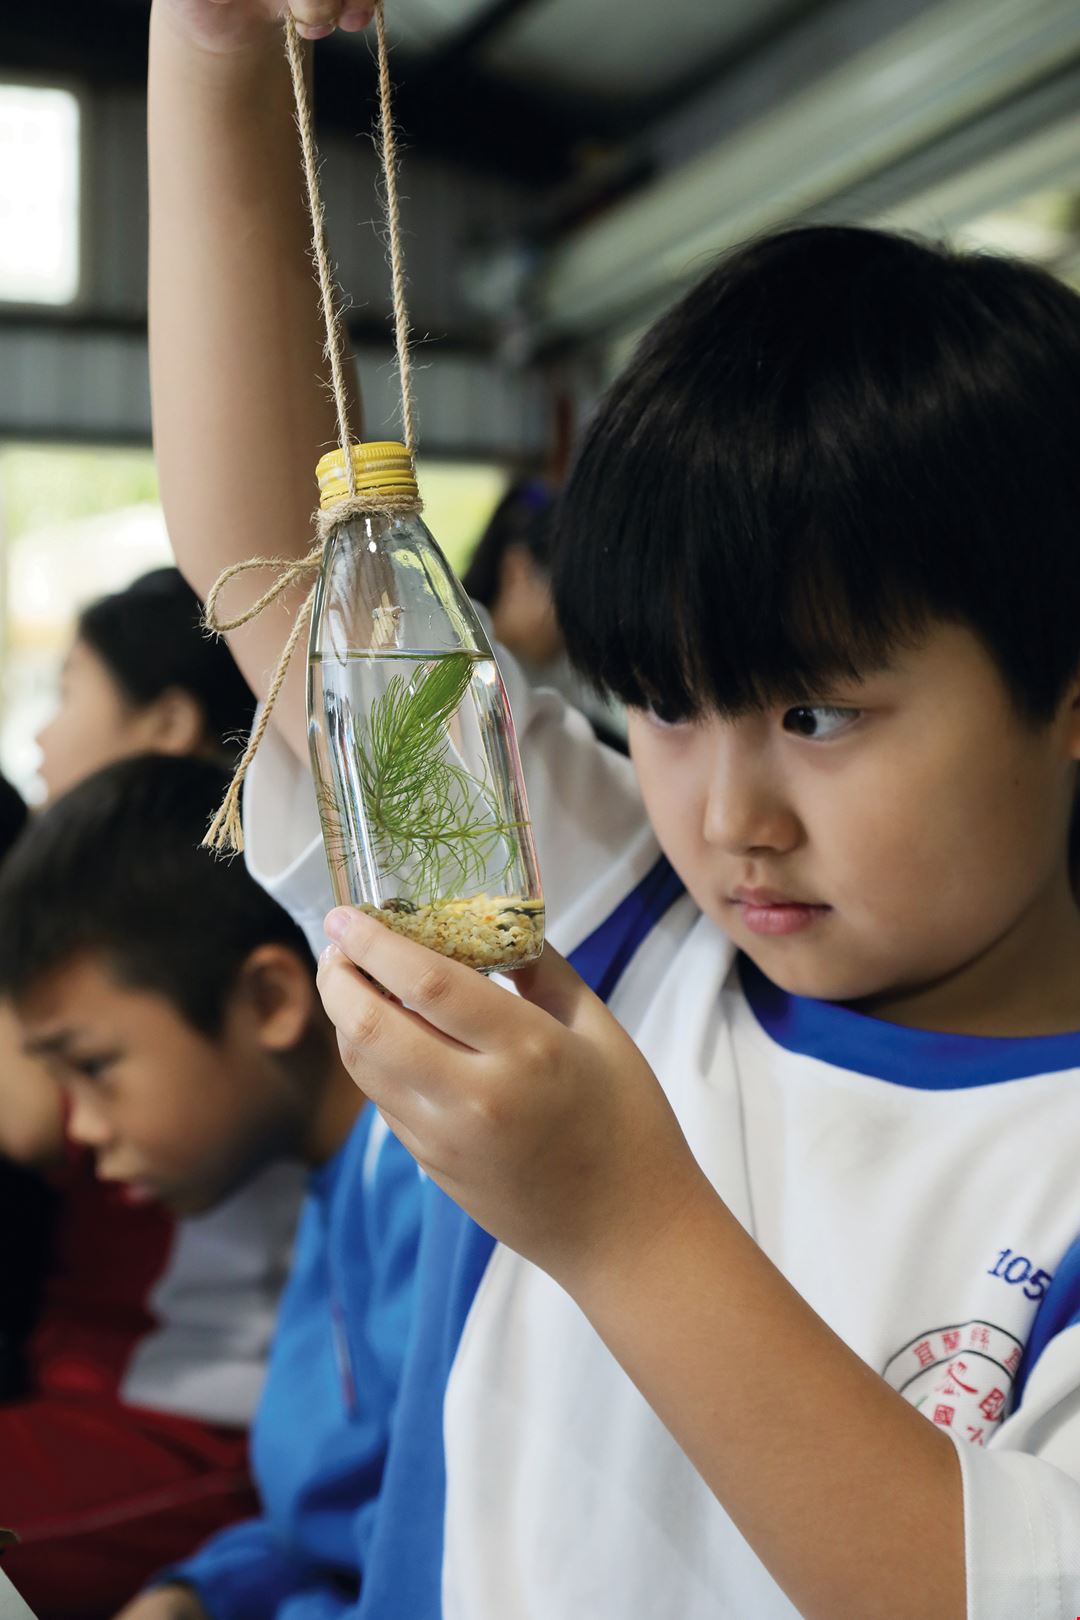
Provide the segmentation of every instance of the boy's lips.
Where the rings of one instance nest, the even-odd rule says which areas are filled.
[[[144,1182],[134,1181],[121,1183],[122,1196],[129,1205],[141,1205],[159,1201],[159,1196],[155,1188]]]
[[[738,908],[742,921],[750,932],[760,935],[782,936],[804,931],[831,911],[830,906],[797,900],[778,891],[765,888],[745,888],[739,887],[733,893],[729,901]]]
[[[95,1170],[98,1180],[117,1188],[124,1201],[133,1204],[140,1204],[153,1201],[159,1197],[157,1186],[142,1177],[134,1176],[129,1173],[118,1173],[110,1167],[98,1165]]]

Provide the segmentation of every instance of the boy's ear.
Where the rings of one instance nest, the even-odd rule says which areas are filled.
[[[252,951],[242,965],[234,993],[253,1023],[257,1040],[266,1052],[285,1052],[298,1045],[310,1026],[316,993],[312,974],[296,952],[281,944],[265,944]]]
[[[197,754],[204,741],[206,728],[205,716],[202,707],[194,696],[181,688],[169,687],[144,708],[140,717],[146,732],[146,741],[151,751],[179,757]]]
[[[520,541],[508,545],[499,564],[499,586],[500,592],[520,589],[524,585],[530,587],[545,584],[545,577],[528,546]]]

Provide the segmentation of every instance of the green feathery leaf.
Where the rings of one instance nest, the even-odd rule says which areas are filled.
[[[456,894],[483,881],[494,860],[500,861],[495,877],[504,878],[518,855],[517,824],[499,818],[490,781],[475,777],[447,758],[450,742],[448,729],[469,688],[475,659],[462,652],[434,660],[426,672],[414,684],[395,674],[371,707],[366,728],[356,736],[355,765],[362,792],[362,816],[372,840],[375,861],[387,878],[400,871],[409,898],[421,904]],[[341,845],[341,818],[324,792],[319,801],[328,848]]]

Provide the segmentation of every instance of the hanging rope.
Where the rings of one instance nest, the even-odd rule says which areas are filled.
[[[303,50],[292,15],[285,22],[285,41],[292,82],[305,181],[305,195],[312,228],[311,254],[315,265],[324,331],[324,354],[328,363],[349,495],[315,516],[316,542],[306,556],[298,559],[254,558],[226,567],[210,589],[204,609],[204,626],[213,633],[224,634],[252,621],[285,590],[302,580],[312,580],[279,659],[257,721],[222,802],[203,840],[205,846],[223,853],[243,850],[241,801],[244,778],[264,736],[294,652],[310,618],[327,539],[343,523],[356,516],[411,514],[422,508],[415,494],[357,489],[345,372],[346,343],[336,298],[318,170],[318,155]],[[392,286],[396,360],[401,392],[404,442],[411,454],[415,451],[415,415],[409,346],[409,332],[390,77],[383,0],[377,0],[375,14],[379,91],[379,140]],[[222,591],[232,579],[252,569],[277,568],[275,581],[247,610],[229,619],[220,615],[217,604]]]
[[[388,231],[395,333],[395,346],[401,394],[404,441],[411,454],[415,449],[415,416],[412,386],[409,325],[405,292],[406,283],[402,245],[395,134],[392,116],[391,87],[383,2],[378,0],[375,15],[379,80],[380,151],[385,191],[385,202]]]

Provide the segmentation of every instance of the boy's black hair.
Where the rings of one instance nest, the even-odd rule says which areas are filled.
[[[463,579],[464,588],[469,596],[490,609],[498,598],[503,560],[508,549],[515,545],[524,545],[538,567],[546,573],[550,566],[550,534],[553,494],[547,484],[537,478],[514,482],[500,500],[473,552]]]
[[[200,599],[175,567],[164,567],[141,576],[124,590],[103,597],[85,609],[78,620],[77,635],[99,655],[133,704],[148,705],[170,688],[178,688],[196,699],[204,714],[207,734],[225,761],[231,760],[252,724],[256,701],[225,643],[202,632]]]
[[[0,861],[4,858],[13,846],[24,829],[28,818],[28,809],[21,795],[7,779],[0,774]]]
[[[219,1034],[228,998],[243,962],[256,947],[273,942],[289,947],[314,974],[314,959],[301,929],[247,872],[242,860],[222,861],[198,845],[229,779],[216,765],[188,758],[144,756],[113,764],[80,782],[34,820],[0,870],[0,991],[17,996],[51,969],[83,953],[98,953],[122,982],[164,994],[194,1027],[209,1035]]]
[[[557,609],[572,659],[603,690],[676,719],[704,709],[731,715],[769,704],[806,700],[838,677],[866,674],[935,619],[961,623],[976,632],[995,661],[1021,713],[1035,722],[1053,715],[1080,663],[1080,296],[1037,268],[1007,259],[973,255],[869,229],[808,226],[771,235],[732,252],[651,330],[591,424],[561,507],[553,575]]]

